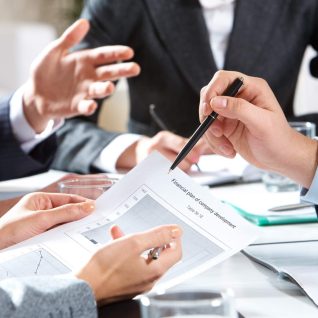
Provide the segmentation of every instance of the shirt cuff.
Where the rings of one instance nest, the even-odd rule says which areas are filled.
[[[118,159],[123,152],[134,143],[142,138],[142,135],[133,134],[123,134],[118,136],[103,149],[100,154],[97,158],[92,165],[100,170],[110,172],[117,172],[116,168],[116,164]]]
[[[60,119],[50,120],[47,126],[43,132],[38,135],[29,124],[24,114],[23,107],[23,103],[24,85],[16,91],[10,101],[10,120],[12,128],[13,133],[21,148],[25,153],[28,153],[40,143],[46,139],[54,133],[64,124],[64,120]]]
[[[318,204],[318,167],[315,174],[315,175],[309,189],[302,188],[301,191],[301,200],[308,202],[310,202],[316,205]]]

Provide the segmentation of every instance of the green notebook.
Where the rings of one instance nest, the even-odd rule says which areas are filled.
[[[283,213],[276,216],[268,215],[253,214],[253,213],[246,211],[235,205],[228,202],[225,202],[234,208],[240,214],[245,218],[251,222],[257,225],[261,226],[278,225],[286,224],[307,223],[311,223],[318,222],[317,214],[314,208],[312,213],[308,213],[304,214],[301,213],[292,215],[288,215],[284,216]]]

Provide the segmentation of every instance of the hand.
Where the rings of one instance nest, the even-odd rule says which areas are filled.
[[[148,156],[152,151],[157,150],[169,160],[174,161],[176,157],[188,141],[187,139],[167,131],[161,131],[151,138],[147,137],[143,137],[124,151],[117,161],[116,168],[121,169],[128,169],[132,168]],[[186,171],[190,170],[191,166],[199,161],[201,155],[209,152],[206,142],[202,139],[196,145],[187,156],[179,165],[182,170]]]
[[[125,46],[108,46],[69,53],[69,50],[81,41],[87,33],[89,29],[89,24],[87,20],[81,19],[76,22],[66,30],[60,38],[50,44],[37,58],[33,63],[31,67],[31,76],[25,87],[24,99],[24,110],[26,118],[35,131],[39,133],[45,129],[49,120],[56,118],[66,118],[78,115],[91,115],[96,109],[97,105],[94,98],[103,98],[111,94],[114,90],[114,85],[111,81],[124,77],[137,76],[141,70],[136,63],[117,63],[117,62],[133,58],[133,50]]]
[[[59,224],[78,220],[90,214],[94,209],[94,201],[83,198],[78,196],[65,194],[52,194],[39,192],[26,195],[10,210],[2,217],[0,219],[0,249],[2,249],[27,239],[44,232],[49,229]]]
[[[96,300],[100,303],[110,302],[133,297],[151,289],[156,281],[172,266],[180,260],[182,255],[180,238],[181,234],[181,229],[174,225],[167,225],[155,228],[149,231],[132,235],[121,237],[124,234],[117,228],[112,228],[112,235],[116,240],[105,246],[95,253],[91,259],[79,272],[76,276],[80,279],[85,280],[91,287],[95,296]],[[169,246],[164,249],[157,260],[150,260],[140,254],[156,246],[165,246]]]
[[[234,157],[237,152],[249,162],[260,168],[274,171],[287,176],[306,187],[310,185],[316,169],[316,163],[317,143],[310,139],[298,133],[290,127],[277,100],[266,82],[261,79],[247,76],[242,73],[221,71],[216,73],[209,84],[201,91],[200,112],[201,121],[213,110],[220,115],[206,133],[207,140],[214,152],[229,157]],[[236,98],[226,97],[219,97],[228,85],[237,77],[243,77],[244,83]]]
[[[57,193],[59,192],[59,188],[58,186],[59,182],[67,180],[85,178],[102,178],[104,174],[92,174],[82,175],[73,173],[69,173],[64,176],[58,180],[41,189],[37,190],[38,192]],[[6,213],[15,205],[16,205],[23,196],[20,196],[1,201],[0,208],[0,217]]]

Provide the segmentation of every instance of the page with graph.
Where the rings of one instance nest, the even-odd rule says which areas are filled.
[[[211,191],[196,184],[188,175],[177,169],[169,173],[170,162],[158,153],[154,153],[129,173],[96,201],[96,212],[82,220],[63,225],[6,250],[0,254],[0,279],[12,276],[49,275],[64,274],[81,266],[90,256],[94,251],[110,241],[109,228],[114,224],[119,225],[125,234],[129,234],[147,230],[153,227],[165,224],[179,224],[183,230],[182,244],[183,250],[183,258],[158,283],[158,287],[167,288],[201,272],[229,257],[249,244],[257,237],[258,229],[238,215],[233,209],[212,196]]]

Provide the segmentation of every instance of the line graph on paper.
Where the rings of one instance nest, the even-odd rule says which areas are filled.
[[[146,186],[142,186],[131,196],[111,215],[106,219],[99,222],[95,225],[91,224],[88,228],[80,230],[79,233],[93,244],[104,244],[111,240],[109,233],[110,226],[115,223],[122,229],[125,234],[129,234],[137,232],[144,231],[157,226],[167,224],[179,224],[183,230],[182,244],[183,248],[183,256],[182,263],[169,272],[167,276],[175,276],[178,272],[182,272],[184,268],[188,268],[192,265],[201,264],[223,253],[224,249],[210,239],[196,231],[195,229],[171,211],[174,208],[169,208],[166,203],[161,200]]]
[[[46,250],[42,248],[39,248],[34,250],[6,261],[0,264],[0,279],[11,277],[36,276],[51,275],[55,275],[64,274],[70,272],[70,269],[67,267],[50,253]]]

